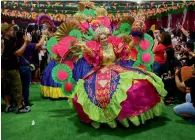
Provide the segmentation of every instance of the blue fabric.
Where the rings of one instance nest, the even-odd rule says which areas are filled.
[[[117,88],[117,86],[119,83],[120,77],[119,73],[118,73],[114,71],[112,71],[111,74],[111,85],[110,89],[111,97],[110,97],[112,100],[112,97]]]
[[[82,79],[88,72],[92,70],[93,66],[90,66],[84,58],[81,58],[77,61],[79,62],[74,63],[73,76],[74,80],[77,81],[80,79]]]
[[[186,101],[188,102],[175,106],[177,107],[173,107],[175,108],[173,109],[175,113],[179,115],[182,114],[189,114],[195,116],[195,108],[194,108],[192,103],[191,102],[191,98],[189,93],[187,94],[186,95]]]
[[[95,85],[96,77],[96,73],[94,73],[94,74],[90,76],[86,79],[84,83],[85,91],[87,92],[88,96],[88,97],[92,103],[93,103],[97,106],[99,106],[98,102],[96,98]]]
[[[51,60],[46,68],[43,73],[43,75],[41,81],[41,85],[51,87],[61,87],[61,84],[56,83],[52,78],[52,70],[57,64],[58,63],[54,60]]]
[[[30,90],[29,92],[31,77],[31,71],[29,66],[23,66],[19,68],[21,78],[22,86],[22,91],[25,105],[28,105],[29,101],[29,94]]]
[[[95,105],[100,107],[100,106],[96,98],[96,78],[97,72],[95,72],[86,79],[85,80],[84,86],[85,88],[86,93],[87,91],[88,97],[92,103],[96,104]],[[114,70],[111,70],[111,76],[110,91],[110,100],[111,100],[113,95],[116,90],[118,83],[119,85],[120,76],[117,71],[116,73]]]
[[[131,60],[123,60],[125,61],[121,60],[115,63],[118,65],[122,65],[120,66],[128,67],[133,66],[133,65],[135,61]]]
[[[79,62],[74,63],[73,78],[76,80],[74,81],[79,81],[77,80],[81,79],[89,72],[93,69],[93,66],[90,66],[84,58],[82,58],[77,61]],[[133,60],[127,60],[123,61],[121,60],[115,63],[118,65],[120,65],[125,67],[128,66],[133,66],[134,62]]]
[[[153,72],[160,77],[162,73],[161,71],[162,65],[160,63],[156,62],[154,62],[152,68]]]

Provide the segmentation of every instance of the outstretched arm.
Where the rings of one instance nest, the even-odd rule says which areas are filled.
[[[46,30],[45,29],[42,33],[42,37],[40,41],[38,41],[40,42],[36,44],[36,49],[40,48],[43,49],[45,49],[41,47],[43,46],[45,39],[46,41],[48,31]]]
[[[179,27],[182,32],[185,36],[189,38],[190,37],[188,32],[181,26]]]
[[[84,44],[78,44],[74,45],[80,47],[84,49],[84,51],[86,51],[89,56],[93,57],[93,53],[92,53],[91,49]]]
[[[129,44],[127,50],[125,51],[129,52],[130,52],[130,51],[134,46],[134,41],[132,40]]]
[[[15,52],[14,55],[19,56],[23,55],[24,52],[27,46],[31,41],[31,37],[30,37],[26,35],[25,35],[24,39],[24,43],[22,47]]]

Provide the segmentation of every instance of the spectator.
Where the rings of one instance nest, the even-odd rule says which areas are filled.
[[[155,39],[154,36],[154,35],[152,30],[148,30],[147,33],[148,34],[154,39]]]
[[[33,105],[29,103],[29,91],[31,79],[31,72],[32,68],[35,69],[35,66],[32,61],[32,56],[36,49],[41,48],[43,44],[46,37],[46,35],[44,35],[48,32],[46,30],[42,37],[39,43],[29,43],[27,47],[22,56],[19,57],[19,68],[22,84],[22,91],[24,99],[24,102],[26,106],[30,106]],[[18,34],[16,44],[19,49],[22,45],[23,44],[22,39],[23,34],[20,31],[19,33],[18,31],[17,36]]]
[[[187,44],[187,48],[184,54],[184,55],[181,60],[185,60],[186,65],[188,66],[192,66],[195,60],[194,53],[194,42],[188,41]]]
[[[176,114],[180,116],[189,120],[189,121],[193,121],[194,124],[195,120],[195,85],[194,87],[195,79],[195,64],[193,64],[192,69],[192,74],[193,76],[184,82],[181,82],[179,79],[178,74],[179,70],[177,68],[175,75],[176,85],[177,83],[178,88],[182,89],[188,87],[190,87],[190,93],[186,94],[186,103],[181,104],[177,106],[173,109]]]
[[[165,55],[166,61],[164,66],[163,67],[163,75],[161,76],[163,79],[165,85],[165,89],[166,89],[168,93],[165,99],[166,103],[166,104],[170,104],[174,102],[177,103],[179,102],[180,103],[184,97],[182,95],[184,94],[180,92],[176,86],[175,79],[174,80],[175,69],[182,66],[181,65],[181,64],[179,60],[175,57],[175,53],[173,48],[167,48],[165,51]],[[178,94],[175,94],[176,93]]]
[[[155,54],[154,59],[153,68],[152,68],[154,73],[159,76],[163,75],[162,74],[162,69],[164,68],[162,68],[165,63],[166,60],[165,59],[164,54],[165,50],[167,47],[171,47],[172,43],[171,39],[171,35],[167,32],[163,32],[161,36],[161,40],[159,45],[158,45],[153,48],[154,56]]]
[[[8,112],[12,111],[13,109],[11,105],[11,96],[12,96],[16,103],[18,108],[18,113],[25,113],[30,112],[30,108],[26,107],[23,103],[22,90],[22,86],[19,71],[19,66],[17,57],[22,55],[30,41],[30,40],[27,35],[24,38],[24,42],[23,46],[19,49],[17,51],[17,48],[15,46],[15,39],[12,38],[14,34],[13,24],[2,23],[2,31],[4,34],[3,41],[4,49],[1,57],[2,81],[6,83],[6,82],[10,82],[9,83],[2,85],[7,87],[4,87],[3,86],[4,91],[3,89],[4,99],[6,104],[6,108],[5,111]],[[9,91],[5,91],[6,88],[7,89],[9,89]],[[8,86],[10,87],[8,88],[7,85]]]

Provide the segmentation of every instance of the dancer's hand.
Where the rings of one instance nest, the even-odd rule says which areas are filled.
[[[86,47],[84,46],[86,45],[81,43],[77,43],[73,46],[77,47],[75,46],[82,48]]]
[[[44,35],[48,35],[48,29],[46,29],[42,31],[43,36]]]

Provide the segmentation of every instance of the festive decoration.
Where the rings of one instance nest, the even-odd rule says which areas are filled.
[[[76,37],[79,41],[80,40],[82,39],[82,35],[80,31],[75,29],[73,30],[69,33],[69,37],[70,36]]]
[[[63,37],[68,36],[71,31],[74,30],[78,30],[79,28],[79,24],[75,21],[69,21],[71,22],[67,22],[60,25],[56,33],[57,42],[58,41],[60,41]]]
[[[68,76],[67,72],[63,70],[59,70],[57,74],[57,78],[61,81],[63,81],[67,79],[68,77]]]
[[[63,84],[68,81],[72,78],[72,70],[69,68],[70,67],[64,64],[59,64],[53,68],[52,73],[52,77],[55,82]]]
[[[39,16],[37,20],[37,25],[40,26],[44,24],[48,25],[46,26],[52,28],[56,28],[56,27],[50,16],[46,15],[47,14],[43,14]]]
[[[43,4],[38,4],[33,2],[24,4],[24,3],[19,1],[15,2],[16,1],[13,2],[6,2],[2,3],[2,14],[6,16],[15,17],[19,17],[24,19],[28,19],[35,20],[42,14],[47,12],[48,16],[50,16],[54,21],[61,22],[65,21],[68,18],[72,17],[73,15],[77,10],[73,10],[72,8],[68,10],[63,10],[73,6],[77,7],[77,2],[73,3],[69,2],[59,2],[51,1],[49,6],[47,1]],[[135,3],[127,5],[127,2],[123,3],[116,3],[109,4],[105,3],[105,9],[107,5],[109,5],[111,9],[108,8],[108,13],[112,13],[112,18],[121,18],[121,16],[125,16],[130,15],[134,17],[137,15],[137,10],[141,11],[142,15],[145,15],[146,17],[157,16],[160,14],[164,14],[168,15],[168,13],[173,13],[179,11],[183,12],[183,8],[186,7],[193,6],[195,5],[195,1],[186,1],[184,2],[180,1],[176,1],[170,2],[166,1],[161,3],[157,2],[152,2],[152,4],[149,2],[141,4],[137,7],[137,3]],[[89,2],[83,2],[86,4],[82,4],[80,5],[83,5],[80,11],[81,11],[87,14],[94,15],[92,11],[84,11],[84,9],[93,10],[94,9],[94,5],[97,6],[103,6],[100,4]],[[19,10],[14,10],[16,9],[21,9]],[[87,4],[85,3],[89,3],[91,4]]]
[[[65,65],[69,66],[69,68],[73,70],[74,69],[74,65],[72,61],[66,61],[62,64],[67,64]]]
[[[52,52],[52,47],[57,44],[57,40],[55,36],[53,37],[52,37],[48,40],[47,45],[47,49],[50,54],[52,55],[50,56],[55,56],[57,55]]]
[[[144,38],[139,41],[138,42],[136,46],[136,49],[138,53],[137,59],[134,64],[133,66],[136,67],[140,67],[145,69],[149,71],[151,70],[151,65],[154,61],[154,54],[152,52],[152,47],[154,43],[153,38],[149,35],[145,33],[143,36],[143,37]]]
[[[63,84],[61,88],[63,93],[65,94],[63,95],[70,96],[71,95],[73,91],[76,84],[76,83],[73,78],[71,79],[67,82]]]
[[[145,63],[149,63],[151,61],[151,57],[149,53],[146,53],[142,54],[142,61]]]

